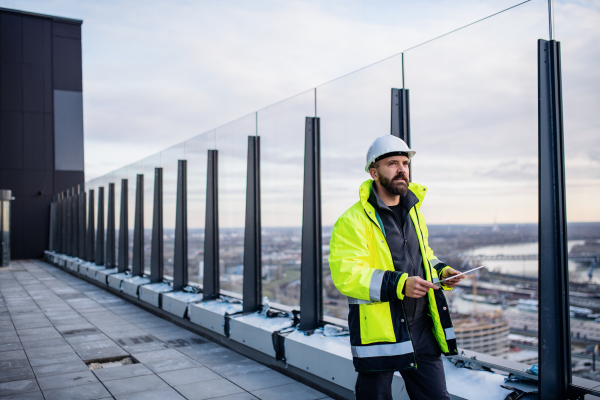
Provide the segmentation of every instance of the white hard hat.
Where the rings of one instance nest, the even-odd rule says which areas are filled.
[[[406,143],[401,139],[392,135],[386,135],[378,138],[372,143],[367,152],[365,171],[369,173],[369,166],[378,158],[389,153],[389,156],[399,155],[390,153],[405,153],[410,160],[414,156],[416,152],[410,149]]]

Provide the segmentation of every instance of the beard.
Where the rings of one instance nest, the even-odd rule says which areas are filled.
[[[408,185],[409,179],[402,173],[400,173],[394,177],[390,180],[383,176],[380,176],[379,183],[390,193],[394,195],[406,196],[408,189]],[[401,182],[393,182],[400,178],[404,180]]]

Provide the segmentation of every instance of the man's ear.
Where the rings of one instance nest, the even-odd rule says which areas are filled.
[[[370,175],[373,180],[377,181],[378,177],[377,169],[375,168],[371,168],[369,171]]]

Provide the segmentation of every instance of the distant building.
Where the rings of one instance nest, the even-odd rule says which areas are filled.
[[[453,321],[454,329],[457,340],[458,347],[494,356],[505,357],[509,354],[509,324],[504,318],[501,312],[492,313],[469,315],[459,314],[453,316]]]

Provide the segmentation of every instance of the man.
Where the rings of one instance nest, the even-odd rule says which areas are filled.
[[[392,400],[391,385],[394,371],[401,371],[410,399],[450,399],[446,387],[441,355],[457,354],[456,341],[446,300],[440,288],[450,290],[463,279],[463,275],[439,284],[440,280],[459,273],[438,260],[428,244],[428,232],[423,215],[419,210],[427,189],[421,185],[409,182],[409,161],[415,153],[400,139],[391,135],[386,135],[375,140],[367,152],[366,171],[372,176],[359,187],[360,200],[344,213],[335,224],[331,237],[329,263],[334,284],[349,299],[350,307],[348,319],[354,366],[358,374],[356,385],[356,400],[369,399]]]

